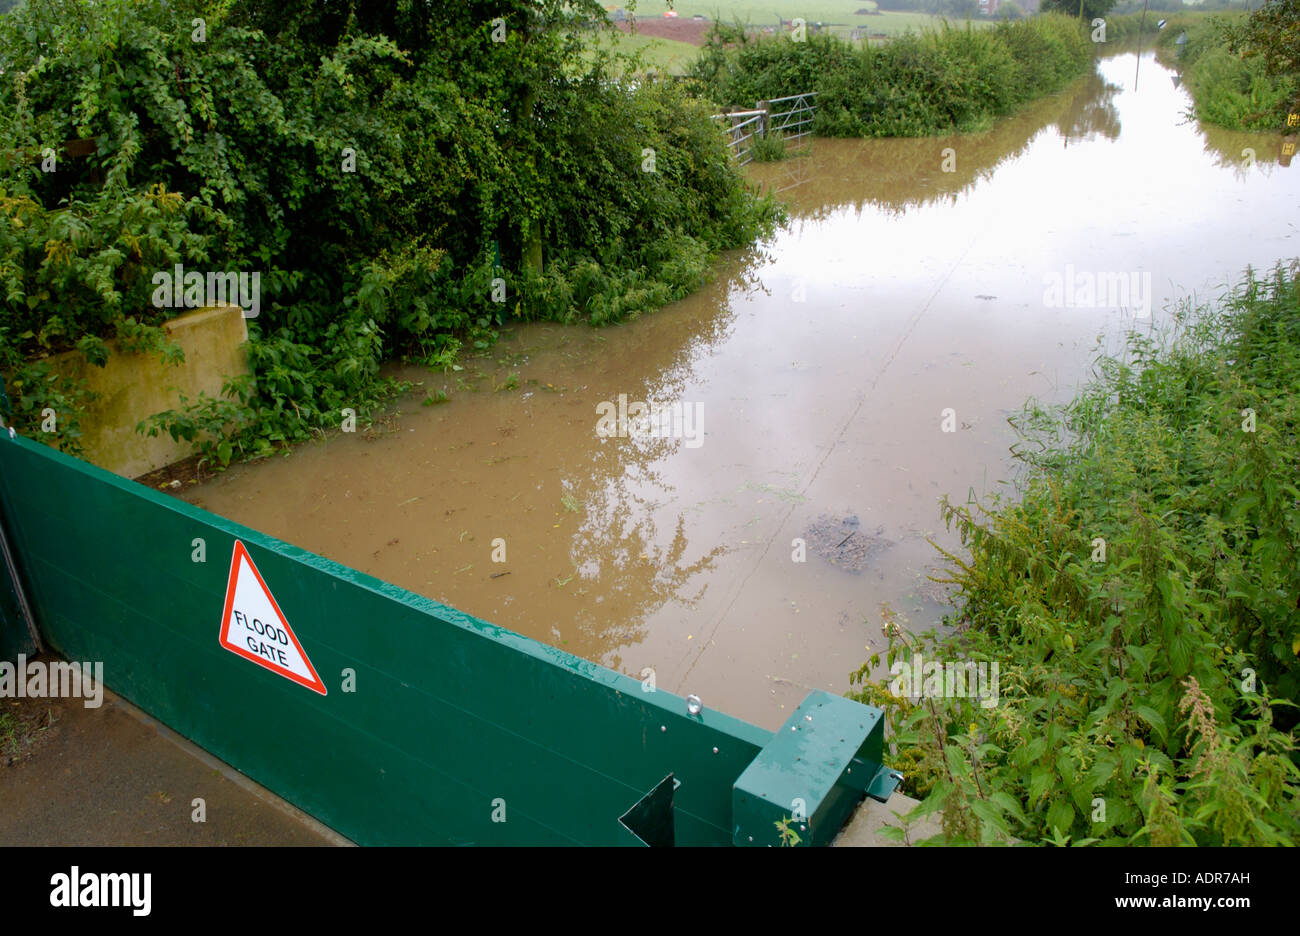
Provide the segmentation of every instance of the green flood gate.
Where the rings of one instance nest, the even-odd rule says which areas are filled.
[[[795,829],[802,844],[825,844],[866,794],[885,800],[901,778],[881,765],[883,733],[878,710],[814,692],[776,735],[714,710],[691,714],[682,698],[484,622],[6,432],[0,432],[0,516],[18,582],[0,566],[0,617],[11,648],[24,646],[26,623],[11,592],[23,593],[44,644],[71,662],[102,661],[107,687],[358,844],[780,844]]]

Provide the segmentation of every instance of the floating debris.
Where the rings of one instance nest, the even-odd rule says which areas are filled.
[[[835,566],[856,573],[861,571],[873,557],[895,543],[883,537],[884,527],[880,526],[873,532],[864,531],[857,515],[836,516],[829,514],[823,514],[815,519],[804,534],[804,538],[811,552]]]

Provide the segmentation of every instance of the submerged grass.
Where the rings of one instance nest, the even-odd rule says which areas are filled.
[[[1015,502],[943,504],[943,519],[960,530],[964,555],[946,554],[962,603],[952,635],[911,638],[885,613],[889,665],[924,659],[997,663],[995,700],[949,697],[929,686],[912,698],[899,696],[900,683],[870,679],[870,663],[855,675],[856,698],[884,707],[892,733],[893,764],[908,775],[908,791],[925,798],[919,813],[942,813],[944,838],[951,842],[1025,841],[1064,844],[1295,844],[1300,836],[1300,781],[1295,742],[1300,672],[1300,262],[1246,280],[1217,307],[1181,307],[1163,335],[1132,335],[1123,353],[1098,359],[1094,381],[1059,410],[1030,404],[1016,422],[1023,441],[1016,452],[1024,470]]]
[[[751,143],[751,153],[754,160],[760,162],[772,162],[785,160],[790,154],[783,136],[780,132],[771,132],[764,136],[756,136]]]

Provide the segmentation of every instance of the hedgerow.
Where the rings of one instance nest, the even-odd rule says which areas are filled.
[[[1173,23],[1162,30],[1156,44],[1160,54],[1171,65],[1178,68],[1192,97],[1195,116],[1206,123],[1237,130],[1298,132],[1292,114],[1300,114],[1300,4],[1295,0],[1269,0],[1248,16],[1239,12],[1199,18],[1189,23]]]
[[[751,107],[760,100],[811,91],[818,92],[815,130],[822,135],[858,137],[917,136],[987,128],[995,117],[1007,114],[1027,101],[1054,92],[1086,72],[1092,60],[1092,47],[1076,20],[1057,15],[1045,15],[983,29],[944,25],[938,30],[910,33],[879,46],[853,44],[828,34],[814,34],[799,42],[787,36],[753,37],[740,28],[715,25],[690,74],[704,94],[723,106]]]
[[[251,378],[232,379],[222,394],[147,418],[140,428],[193,440],[218,465],[237,455],[260,455],[338,424],[345,406],[364,414],[399,387],[379,374],[382,361],[398,356],[446,368],[462,352],[486,348],[510,318],[613,322],[655,307],[698,285],[717,251],[742,245],[772,228],[780,211],[744,185],[704,107],[670,86],[616,81],[609,57],[587,55],[584,37],[606,19],[595,0],[494,0],[319,3],[312,0],[174,0],[167,2],[45,0],[0,16],[0,283],[0,357],[18,428],[75,451],[86,392],[51,366],[50,355],[69,351],[101,364],[115,339],[123,349],[179,356],[160,326],[180,310],[153,304],[153,274],[173,269],[257,272],[261,287],[259,316],[248,319]],[[52,439],[39,431],[45,407],[58,411],[60,430]]]

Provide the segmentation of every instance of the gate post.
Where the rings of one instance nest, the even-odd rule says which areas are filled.
[[[24,589],[9,536],[12,529],[8,521],[6,480],[4,476],[3,459],[0,459],[0,653],[0,660],[15,661],[20,654],[29,656],[44,651]],[[16,434],[0,417],[0,446],[9,444]],[[0,400],[6,401],[2,380],[0,380]]]

